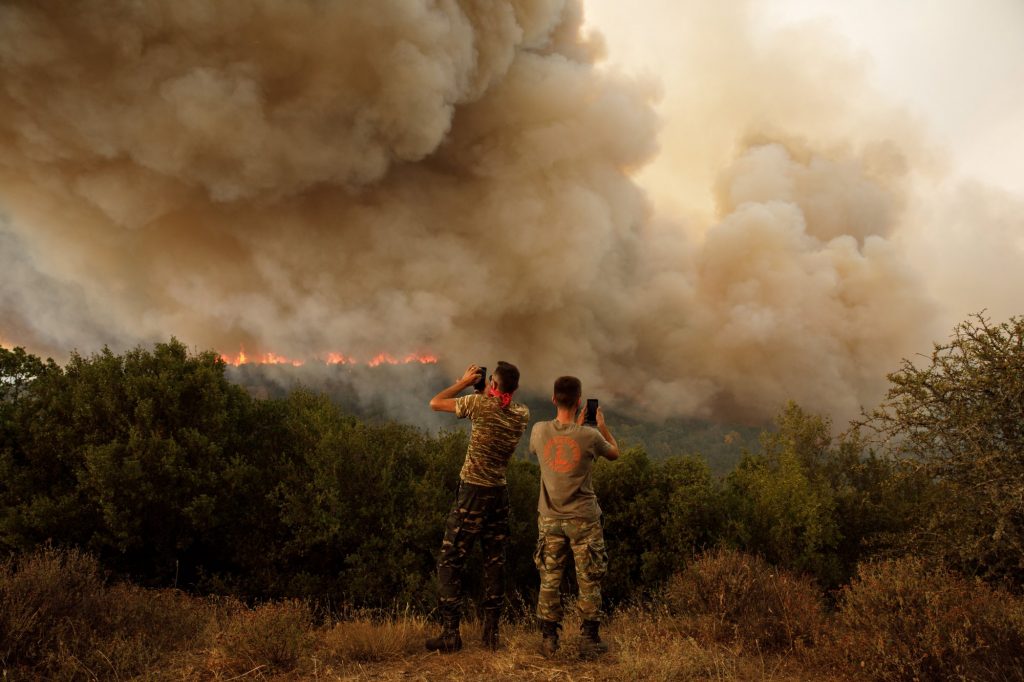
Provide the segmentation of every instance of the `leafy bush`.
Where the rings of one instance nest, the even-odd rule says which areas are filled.
[[[654,464],[642,449],[628,449],[616,462],[599,461],[594,472],[594,486],[601,507],[605,538],[609,551],[609,571],[602,583],[602,591],[607,601],[615,603],[638,597],[655,590],[698,551],[713,544],[720,527],[721,501],[717,486],[705,462],[696,457],[672,457]]]
[[[943,568],[929,568],[921,558],[906,557],[862,565],[853,583],[842,590],[829,646],[822,649],[823,656],[832,656],[849,670],[878,680],[901,680],[916,679],[1007,680],[1024,678],[1024,600],[991,588],[976,580],[969,580]]]
[[[840,573],[836,553],[840,537],[836,509],[835,491],[824,473],[824,463],[830,456],[830,427],[827,420],[808,414],[791,402],[778,418],[778,431],[762,434],[762,454],[748,455],[728,477],[726,483],[729,512],[725,536],[729,543],[747,551],[763,555],[771,562],[802,573],[811,573],[822,582],[833,583]]]
[[[1020,589],[1024,584],[1024,442],[1024,317],[1013,317],[1007,322],[996,325],[980,314],[958,325],[947,343],[935,344],[928,362],[919,367],[906,359],[899,370],[889,375],[890,387],[885,400],[865,423],[893,453],[906,458],[937,484],[919,511],[907,546],[914,552],[934,556],[968,574],[979,575],[995,581],[1010,580]]]
[[[716,549],[700,556],[683,571],[672,578],[664,589],[664,599],[670,612],[677,617],[683,630],[698,639],[707,642],[734,642],[766,651],[801,649],[815,642],[822,632],[824,617],[819,590],[811,580],[772,567],[758,557],[727,549]]]

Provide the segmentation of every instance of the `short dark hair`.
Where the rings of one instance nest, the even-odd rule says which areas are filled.
[[[510,363],[499,360],[493,374],[497,381],[499,389],[503,392],[508,393],[513,393],[518,389],[520,376],[518,368]]]
[[[577,378],[573,376],[562,376],[555,380],[553,397],[555,402],[559,407],[568,408],[575,408],[582,394],[582,388],[581,381]]]

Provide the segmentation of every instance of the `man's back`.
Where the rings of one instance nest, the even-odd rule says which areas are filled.
[[[563,423],[556,420],[535,423],[530,436],[530,449],[537,458],[541,469],[541,482],[538,510],[542,517],[567,519],[572,518],[594,520],[600,517],[601,512],[592,483],[592,467],[598,456],[606,456],[612,447],[597,429],[572,423]]]
[[[465,462],[460,474],[462,480],[471,484],[492,487],[505,485],[507,466],[529,421],[529,411],[526,406],[516,402],[510,402],[507,407],[502,407],[499,398],[477,394],[459,397],[456,401],[455,415],[460,418],[469,418],[472,423],[472,430]]]

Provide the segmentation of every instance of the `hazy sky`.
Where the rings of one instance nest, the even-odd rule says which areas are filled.
[[[869,81],[895,102],[920,118],[930,138],[951,151],[956,172],[1024,196],[1024,3],[1019,0],[985,0],[976,3],[963,0],[761,0],[750,3],[756,31],[764,35],[795,25],[815,26],[835,39],[835,46],[861,64]],[[699,23],[704,18],[699,4],[676,0],[643,0],[627,3],[616,0],[587,0],[587,22],[604,34],[609,47],[608,61],[627,70],[653,73],[661,82],[669,99],[674,92],[673,65],[677,62],[683,23]]]

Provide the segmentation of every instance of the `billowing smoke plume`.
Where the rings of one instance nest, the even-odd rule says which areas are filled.
[[[656,211],[632,176],[657,153],[656,87],[601,66],[602,41],[582,30],[582,7],[574,0],[411,0],[192,2],[173,0],[68,3],[37,0],[0,4],[0,337],[53,353],[178,337],[203,349],[267,351],[300,358],[433,351],[453,374],[470,362],[516,361],[528,389],[545,390],[559,373],[578,373],[591,393],[666,414],[766,416],[788,398],[844,418],[876,398],[899,357],[923,348],[934,335],[929,297],[894,241],[905,209],[908,169],[922,153],[900,117],[856,128],[870,108],[847,103],[838,84],[819,90],[805,54],[747,55],[748,74],[731,70],[710,97],[722,112],[705,120],[707,140],[725,141],[680,169],[681,196],[695,177],[710,176],[715,209],[702,225]],[[755,94],[809,89],[802,107],[773,107],[784,96],[748,98],[753,77]]]

